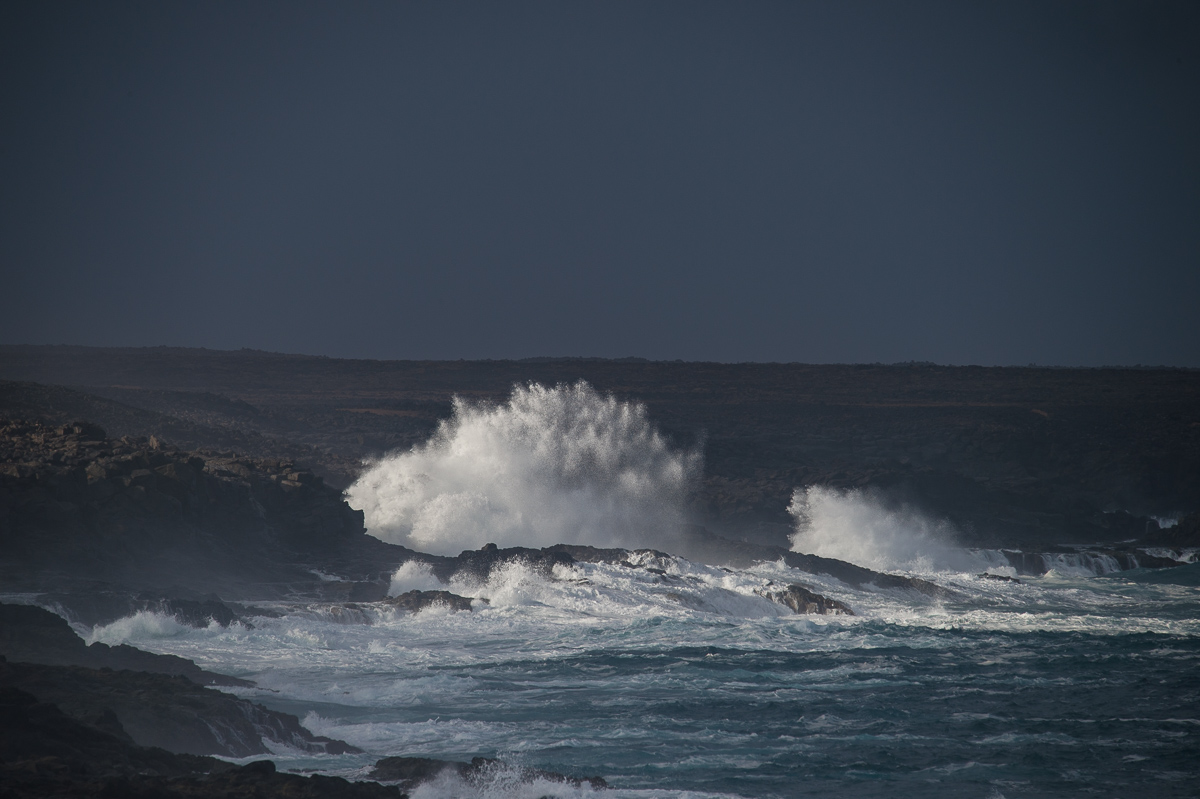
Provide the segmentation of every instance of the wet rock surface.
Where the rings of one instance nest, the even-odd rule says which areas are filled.
[[[113,647],[98,643],[86,646],[61,618],[39,607],[0,604],[0,651],[6,659],[0,666],[0,684],[17,688],[58,707],[76,719],[98,725],[117,736],[142,745],[156,745],[178,753],[243,757],[269,753],[263,739],[304,751],[335,754],[357,750],[343,742],[313,735],[301,726],[297,718],[204,686],[209,685],[253,685],[246,681],[204,671],[185,658],[147,653],[125,645]]]
[[[798,584],[790,584],[785,589],[773,591],[768,589],[763,595],[773,601],[791,608],[796,614],[837,615],[855,615],[850,607],[841,602],[816,593]]]
[[[980,579],[1002,582],[1009,582],[1017,584],[1022,582],[1018,579],[1010,576],[993,574],[984,572],[976,575]]]
[[[472,611],[472,602],[482,602],[486,604],[486,600],[473,599],[442,590],[412,590],[391,598],[384,600],[380,603],[386,606],[411,612],[416,612],[432,606],[439,606],[447,608],[453,611]]]
[[[0,684],[14,687],[55,705],[74,718],[94,724],[102,719],[110,732],[122,731],[131,742],[144,746],[158,746],[177,753],[241,758],[271,753],[263,740],[314,753],[338,754],[357,750],[340,741],[313,735],[302,727],[296,717],[208,688],[201,687],[180,676],[120,670],[21,663],[0,663]]]
[[[782,561],[791,567],[810,574],[821,574],[833,577],[852,587],[874,586],[878,588],[911,590],[933,598],[951,598],[955,593],[928,580],[902,575],[895,575],[876,571],[837,559],[795,552],[781,547],[727,539],[701,527],[690,526],[681,547],[682,554],[703,562],[717,563],[738,568],[746,568],[758,563]]]
[[[248,681],[204,670],[191,661],[181,657],[149,653],[127,645],[110,646],[99,642],[88,645],[72,630],[65,619],[40,607],[0,603],[0,654],[11,661],[60,666],[80,666],[96,669],[127,670],[182,677],[197,685],[250,686]]]
[[[427,555],[423,553],[412,553],[406,559],[427,563],[435,575],[444,582],[463,575],[483,582],[496,570],[510,563],[518,563],[545,576],[552,576],[554,565],[569,566],[576,562],[597,562],[655,571],[663,575],[673,559],[669,554],[649,549],[631,550],[560,544],[540,549],[518,547],[501,548],[489,543],[479,550],[467,551],[453,557]],[[924,579],[880,572],[835,559],[797,553],[782,548],[728,540],[701,528],[691,527],[681,542],[681,548],[686,555],[697,561],[745,568],[760,563],[782,560],[794,568],[808,573],[832,576],[853,587],[872,585],[878,588],[911,590],[935,598],[950,598],[955,593]]]
[[[1174,525],[1169,527],[1156,529],[1147,534],[1140,542],[1145,545],[1171,547],[1177,549],[1185,549],[1200,548],[1200,511],[1183,517]]]
[[[61,709],[11,685],[0,682],[0,792],[15,799],[51,797],[132,797],[136,799],[173,799],[177,797],[216,797],[269,799],[279,797],[319,799],[343,797],[350,799],[398,799],[404,795],[396,787],[365,782],[354,783],[338,778],[317,776],[305,777],[277,772],[272,761],[259,761],[239,767],[215,758],[173,753],[160,748],[136,746],[118,732],[104,728],[105,723],[87,723],[64,713]]]
[[[502,771],[514,772],[515,778],[525,783],[539,780],[570,785],[577,788],[585,785],[595,788],[606,788],[607,784],[602,777],[572,777],[555,772],[526,768],[513,768],[496,759],[475,757],[471,762],[450,761],[419,757],[388,757],[378,761],[368,776],[372,779],[396,784],[405,789],[410,789],[448,773],[456,776],[469,783],[478,783]]]

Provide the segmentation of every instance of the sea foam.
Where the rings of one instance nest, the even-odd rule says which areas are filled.
[[[428,442],[403,453],[393,453],[372,464],[346,492],[349,504],[364,511],[368,532],[383,540],[434,553],[453,554],[491,542],[503,546],[545,546],[562,543],[636,547],[670,546],[680,527],[684,500],[701,469],[700,454],[673,448],[649,420],[644,406],[603,395],[583,381],[551,388],[536,384],[516,387],[504,405],[474,404],[456,397],[452,413]]]

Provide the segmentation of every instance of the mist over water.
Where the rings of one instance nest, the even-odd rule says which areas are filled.
[[[701,469],[701,454],[673,449],[649,420],[644,406],[603,395],[583,381],[551,388],[536,384],[515,387],[508,401],[501,405],[474,404],[456,397],[452,414],[425,445],[385,457],[372,465],[346,492],[349,504],[364,511],[368,532],[383,540],[434,553],[451,554],[485,545],[542,547],[559,543],[670,548],[682,521],[685,496]]]
[[[911,508],[890,509],[879,498],[861,490],[842,490],[819,486],[796,489],[788,509],[795,522],[795,531],[792,536],[792,550],[839,559],[881,571],[903,571],[922,572],[978,570],[987,564],[955,544],[955,530],[947,521],[930,518]]]

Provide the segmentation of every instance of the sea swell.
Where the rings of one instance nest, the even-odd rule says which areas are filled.
[[[149,625],[121,626],[130,643],[195,658],[204,665],[258,681],[255,700],[307,718],[315,731],[363,747],[367,755],[279,755],[279,765],[363,777],[374,758],[400,754],[456,759],[493,756],[517,765],[604,776],[618,793],[814,796],[925,795],[1121,795],[1151,780],[1164,796],[1187,796],[1191,754],[1200,734],[1195,670],[1200,661],[1200,630],[1193,587],[1079,576],[1034,577],[1017,585],[948,572],[941,575],[964,599],[939,602],[900,591],[853,589],[776,564],[728,572],[678,561],[678,576],[709,576],[697,593],[710,608],[696,609],[666,597],[666,586],[611,564],[585,564],[553,576],[514,567],[477,586],[493,601],[470,612],[380,613],[353,625],[280,602],[271,608],[281,616],[254,618],[255,629],[181,630],[170,637]],[[818,617],[761,613],[762,606],[719,604],[728,590],[750,601],[752,584],[802,579],[851,602],[858,616]],[[479,790],[494,796],[523,796],[526,789],[501,781]],[[448,784],[427,790],[440,797],[467,789]]]
[[[739,552],[739,560],[690,560],[672,553],[687,544],[685,500],[699,474],[699,455],[675,448],[650,424],[645,409],[579,385],[516,387],[506,403],[493,406],[459,402],[428,444],[372,463],[347,496],[364,513],[372,536],[421,550],[383,572],[390,601],[267,601],[243,624],[190,627],[151,610],[91,631],[91,639],[186,656],[208,669],[255,681],[258,687],[230,689],[305,719],[311,729],[365,750],[336,756],[279,751],[280,766],[365,779],[378,758],[403,755],[455,760],[498,758],[508,764],[475,781],[448,775],[413,789],[422,798],[576,796],[593,790],[530,778],[531,769],[605,777],[613,797],[752,796],[1127,796],[1152,784],[1159,796],[1185,796],[1194,790],[1194,753],[1200,746],[1200,616],[1194,563],[1163,570],[1177,579],[1154,579],[1144,565],[1174,566],[1195,559],[1185,551],[1107,548],[965,549],[950,524],[868,492],[801,485],[793,495],[791,550],[708,537],[709,553]],[[842,615],[797,614],[778,597],[794,587],[849,609]],[[450,591],[463,602],[404,605],[394,600],[414,592]]]

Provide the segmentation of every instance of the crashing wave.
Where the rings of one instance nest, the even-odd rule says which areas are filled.
[[[452,554],[491,542],[504,546],[544,546],[561,543],[619,546],[671,545],[683,519],[683,502],[700,470],[700,454],[674,449],[650,422],[644,406],[602,395],[583,381],[551,388],[536,384],[515,388],[506,404],[491,406],[455,398],[453,413],[426,444],[402,453],[394,453],[373,464],[346,492],[350,505],[363,510],[369,533],[384,540],[432,553]]]

